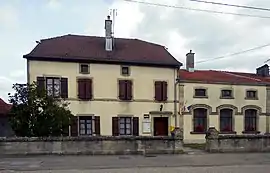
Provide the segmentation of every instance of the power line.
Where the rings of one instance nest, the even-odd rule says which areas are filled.
[[[222,59],[233,56],[241,54],[252,51],[266,47],[270,46],[270,43],[260,46],[245,50],[238,52],[237,52],[230,54],[214,58],[203,60],[195,62],[196,64],[198,63],[202,63],[211,61],[215,60]]]
[[[270,9],[268,8],[255,7],[249,6],[240,5],[232,4],[221,3],[209,1],[197,0],[189,0],[191,1],[204,3],[208,3],[216,5],[230,6],[233,7],[244,8],[256,10],[270,11]]]
[[[252,17],[257,18],[270,19],[270,16],[264,16],[254,15],[244,14],[236,13],[226,12],[210,10],[206,10],[194,8],[187,7],[181,6],[177,6],[165,4],[155,3],[146,2],[134,0],[123,0],[123,1],[129,2],[142,4],[155,6],[164,7],[180,9],[184,10],[197,11],[211,13],[220,14],[224,14],[240,16],[245,17]]]

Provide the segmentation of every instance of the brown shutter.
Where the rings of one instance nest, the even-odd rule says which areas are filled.
[[[92,99],[92,80],[90,79],[85,79],[85,99],[89,100]]]
[[[78,136],[78,117],[76,116],[72,116],[71,121],[71,136]]]
[[[167,101],[168,97],[167,99],[167,82],[163,81],[165,82],[162,82],[162,101]]]
[[[79,79],[78,82],[78,98],[81,99],[85,99],[85,83],[83,79]]]
[[[133,135],[135,136],[139,136],[139,117],[133,117]]]
[[[112,117],[112,135],[114,136],[118,136],[119,134],[118,119],[118,117]]]
[[[125,100],[126,96],[126,86],[125,88],[126,84],[125,86],[125,80],[119,80],[118,85],[119,92],[118,90],[119,94],[119,99],[121,100]]]
[[[162,101],[162,82],[160,81],[155,81],[155,100],[158,101]]]
[[[68,78],[61,78],[61,97],[64,98],[68,98]]]
[[[100,135],[100,116],[95,116],[95,121],[94,119],[95,125],[95,133],[96,135]]]
[[[45,91],[45,78],[43,77],[37,77],[37,91],[39,96],[41,96],[41,93]]]
[[[127,100],[132,100],[132,81],[131,80],[127,80],[126,83],[126,91],[127,97],[126,95]]]

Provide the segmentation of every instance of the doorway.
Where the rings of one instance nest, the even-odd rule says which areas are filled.
[[[168,122],[168,117],[154,117],[154,136],[168,136],[168,124],[169,120]]]

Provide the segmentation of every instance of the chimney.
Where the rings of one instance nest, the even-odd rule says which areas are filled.
[[[107,19],[105,21],[105,50],[108,51],[112,51],[113,47],[113,43],[112,30],[112,19],[111,21],[110,16],[107,16]]]
[[[192,53],[192,50],[190,50],[190,52],[186,54],[186,70],[190,72],[194,72],[194,54],[196,53]]]
[[[266,64],[256,69],[256,74],[260,76],[265,77],[269,76],[269,66]]]

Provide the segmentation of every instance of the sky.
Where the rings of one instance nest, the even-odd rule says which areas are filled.
[[[26,61],[22,55],[29,53],[36,45],[37,40],[68,34],[86,35],[93,36],[105,36],[104,21],[106,16],[110,14],[110,9],[117,9],[117,15],[115,19],[115,37],[137,38],[163,45],[168,48],[168,50],[176,59],[185,64],[185,56],[191,49],[195,54],[195,62],[214,58],[268,44],[270,40],[268,36],[270,28],[270,19],[247,17],[232,15],[218,14],[173,8],[154,6],[122,0],[30,0],[26,1],[18,0],[0,0],[0,7],[0,97],[7,101],[9,92],[12,92],[12,83],[26,83]],[[195,69],[207,69],[232,71],[255,72],[257,67],[263,65],[266,60],[270,58],[270,46],[264,48],[221,59],[213,60],[202,63],[195,63]],[[270,11],[263,11],[215,5],[195,2],[188,0],[137,0],[140,1],[207,10],[211,10],[234,13],[264,16],[270,16]],[[270,0],[237,0],[237,4],[251,6],[270,8]],[[235,4],[236,0],[226,0],[227,3]],[[210,0],[214,2],[224,2],[225,0]]]

